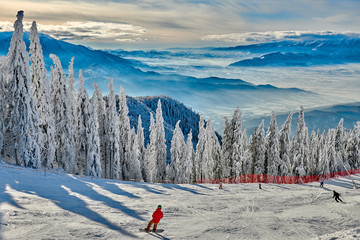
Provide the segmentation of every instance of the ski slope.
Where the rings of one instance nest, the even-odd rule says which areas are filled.
[[[125,182],[103,179],[92,179],[88,177],[76,176],[54,171],[45,173],[40,171],[5,165],[0,165],[0,239],[167,239],[326,239],[360,239],[360,190],[355,190],[349,177],[340,178],[326,181],[324,188],[320,188],[318,183],[295,185],[262,184],[262,191],[257,184],[242,184],[224,185],[222,190],[218,189],[218,185],[209,184],[193,185],[156,184],[132,182]],[[139,228],[145,228],[158,204],[163,206],[164,217],[157,227],[166,230],[160,234],[139,232]],[[332,197],[332,190],[338,191],[346,203],[336,203]],[[360,174],[352,177],[356,183],[360,186]]]

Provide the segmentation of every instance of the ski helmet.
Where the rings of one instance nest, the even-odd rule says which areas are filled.
[[[160,205],[159,204],[157,208],[161,209],[163,207]]]

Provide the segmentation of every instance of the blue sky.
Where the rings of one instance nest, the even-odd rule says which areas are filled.
[[[38,24],[39,32],[47,33],[57,38],[97,48],[154,49],[172,47],[231,46],[265,41],[300,35],[304,32],[308,34],[315,32],[322,34],[328,31],[332,33],[360,33],[360,0],[354,0],[252,0],[117,0],[109,1],[101,0],[73,1],[61,0],[0,0],[0,23],[1,31],[11,31],[17,10],[25,10],[25,30],[30,27],[31,21],[36,20]]]

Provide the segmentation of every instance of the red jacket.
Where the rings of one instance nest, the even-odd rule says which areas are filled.
[[[163,216],[163,214],[160,208],[159,208],[153,213],[152,217],[153,219],[151,220],[155,223],[159,223],[160,220]]]

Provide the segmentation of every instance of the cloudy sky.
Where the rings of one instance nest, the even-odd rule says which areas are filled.
[[[222,46],[231,46],[252,43],[297,36],[305,33],[332,34],[342,33],[351,34],[360,34],[360,0],[354,0],[224,0],[90,0],[84,1],[70,0],[0,0],[0,31],[12,31],[12,26],[18,10],[24,10],[25,14],[24,20],[25,30],[29,29],[32,21],[37,20],[39,32],[48,34],[56,38],[97,48],[113,48],[136,49],[178,47]]]

